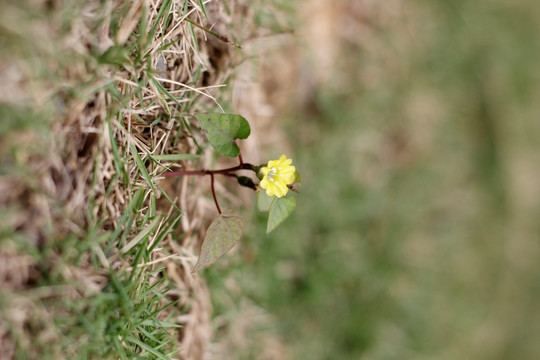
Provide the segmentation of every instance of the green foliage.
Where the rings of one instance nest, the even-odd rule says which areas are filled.
[[[236,143],[236,139],[246,139],[250,134],[250,126],[246,119],[239,115],[227,114],[199,114],[195,115],[209,142],[220,154],[232,157],[240,156],[240,149]],[[243,218],[223,213],[211,225],[204,240],[198,262],[192,271],[197,271],[213,264],[222,256],[230,250],[242,235]],[[294,211],[296,203],[295,198],[279,198],[258,194],[258,209],[269,212],[267,233],[271,232],[278,226]],[[262,165],[244,164],[241,159],[239,166],[221,170],[187,171],[176,172],[175,175],[206,175],[211,174],[212,190],[217,209],[220,211],[213,185],[214,179],[213,174],[220,173],[236,178],[240,185],[257,191],[258,187],[250,177],[237,175],[233,173],[238,170],[251,170],[258,175]],[[295,181],[299,183],[301,181],[299,173],[295,171]]]
[[[295,182],[299,184],[301,183],[301,177],[298,171],[296,171],[295,174]]]
[[[231,250],[241,237],[243,229],[243,220],[240,216],[232,215],[230,210],[219,215],[211,224],[207,231],[196,266],[193,269],[193,273],[213,264],[226,253]]]
[[[197,114],[196,117],[202,129],[205,129],[205,134],[209,142],[217,151],[223,155],[231,157],[235,157],[239,155],[240,151],[239,147],[235,142],[236,139],[245,139],[249,136],[251,131],[249,124],[246,119],[239,115],[213,113],[215,114]]]
[[[266,233],[268,234],[274,230],[290,216],[294,210],[296,206],[296,199],[294,198],[282,197],[284,198],[275,198],[272,202],[270,207],[268,220]]]
[[[275,196],[269,197],[271,196],[267,196],[265,192],[261,191],[257,193],[257,209],[261,212],[267,212],[269,211],[274,199],[275,199]]]

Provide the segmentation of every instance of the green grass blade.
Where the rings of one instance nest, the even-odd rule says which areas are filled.
[[[158,216],[142,231],[120,250],[121,253],[124,254],[126,253],[139,243],[144,240],[146,240],[147,236],[155,229],[161,220],[162,218]]]
[[[160,352],[151,347],[133,336],[129,335],[126,337],[126,341],[132,342],[133,343],[137,345],[141,348],[156,356],[160,359],[166,360],[170,360],[170,359]]]
[[[204,2],[202,0],[198,0],[199,6],[200,6],[203,13],[206,19],[208,19],[208,16]]]
[[[129,148],[135,160],[141,174],[147,183],[149,188],[155,193],[155,189],[152,181],[145,166],[134,145],[130,144]]]
[[[160,21],[169,13],[171,5],[172,5],[172,0],[165,0],[161,5],[157,15],[154,21],[150,30],[147,35],[147,42],[146,46],[147,48],[149,43],[155,36],[155,34]]]
[[[149,155],[151,159],[161,161],[180,161],[200,158],[201,155],[197,154],[165,154],[161,155]]]
[[[156,238],[148,250],[150,254],[158,244],[171,232],[178,222],[181,217],[182,217],[183,213],[179,213],[172,221],[166,221],[168,224],[160,233]]]

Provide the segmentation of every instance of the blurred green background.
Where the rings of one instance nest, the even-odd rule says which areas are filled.
[[[298,66],[303,74],[292,85],[298,93],[309,94],[285,109],[287,134],[293,147],[291,155],[303,178],[295,215],[268,237],[264,233],[264,216],[257,217],[262,224],[244,242],[253,260],[232,270],[249,299],[275,316],[278,329],[293,359],[540,359],[540,160],[540,5],[537,1],[469,0],[443,1],[327,1],[298,2],[293,11],[297,29]]]

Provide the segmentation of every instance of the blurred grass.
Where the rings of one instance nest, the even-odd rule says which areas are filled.
[[[533,1],[480,1],[395,2],[378,6],[373,19],[358,17],[358,33],[346,34],[354,9],[364,9],[353,2],[339,2],[346,10],[334,25],[336,43],[339,49],[326,80],[316,85],[309,106],[293,108],[286,126],[295,149],[291,155],[304,180],[295,215],[270,236],[264,236],[264,219],[246,243],[253,262],[235,272],[249,298],[275,315],[282,335],[295,359],[537,359],[540,355],[539,259],[540,169],[537,157],[540,153],[539,98],[540,5]],[[302,65],[317,79],[317,57],[304,45]],[[303,41],[324,48],[327,44],[310,33]],[[392,5],[399,6],[395,16],[379,19]]]

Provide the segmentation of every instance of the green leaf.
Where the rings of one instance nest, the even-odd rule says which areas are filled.
[[[243,220],[240,216],[232,215],[230,210],[219,215],[212,223],[208,229],[205,237],[197,263],[191,272],[196,272],[213,264],[226,253],[231,250],[240,238],[243,230]]]
[[[206,136],[211,145],[220,153],[225,156],[234,157],[238,156],[240,149],[234,140],[239,139],[246,139],[250,134],[250,126],[246,119],[239,115],[227,114],[215,114],[199,114],[195,115],[202,129],[206,131]]]
[[[265,191],[260,191],[258,192],[257,193],[257,207],[259,211],[263,212],[267,212],[269,211],[273,201],[276,198],[273,196],[271,197],[267,195]]]
[[[269,214],[266,234],[270,233],[272,231],[278,226],[294,211],[296,204],[295,198],[290,198],[285,197],[281,198],[275,198],[271,206]]]
[[[295,171],[295,182],[300,184],[301,182],[301,177],[298,171]]]

